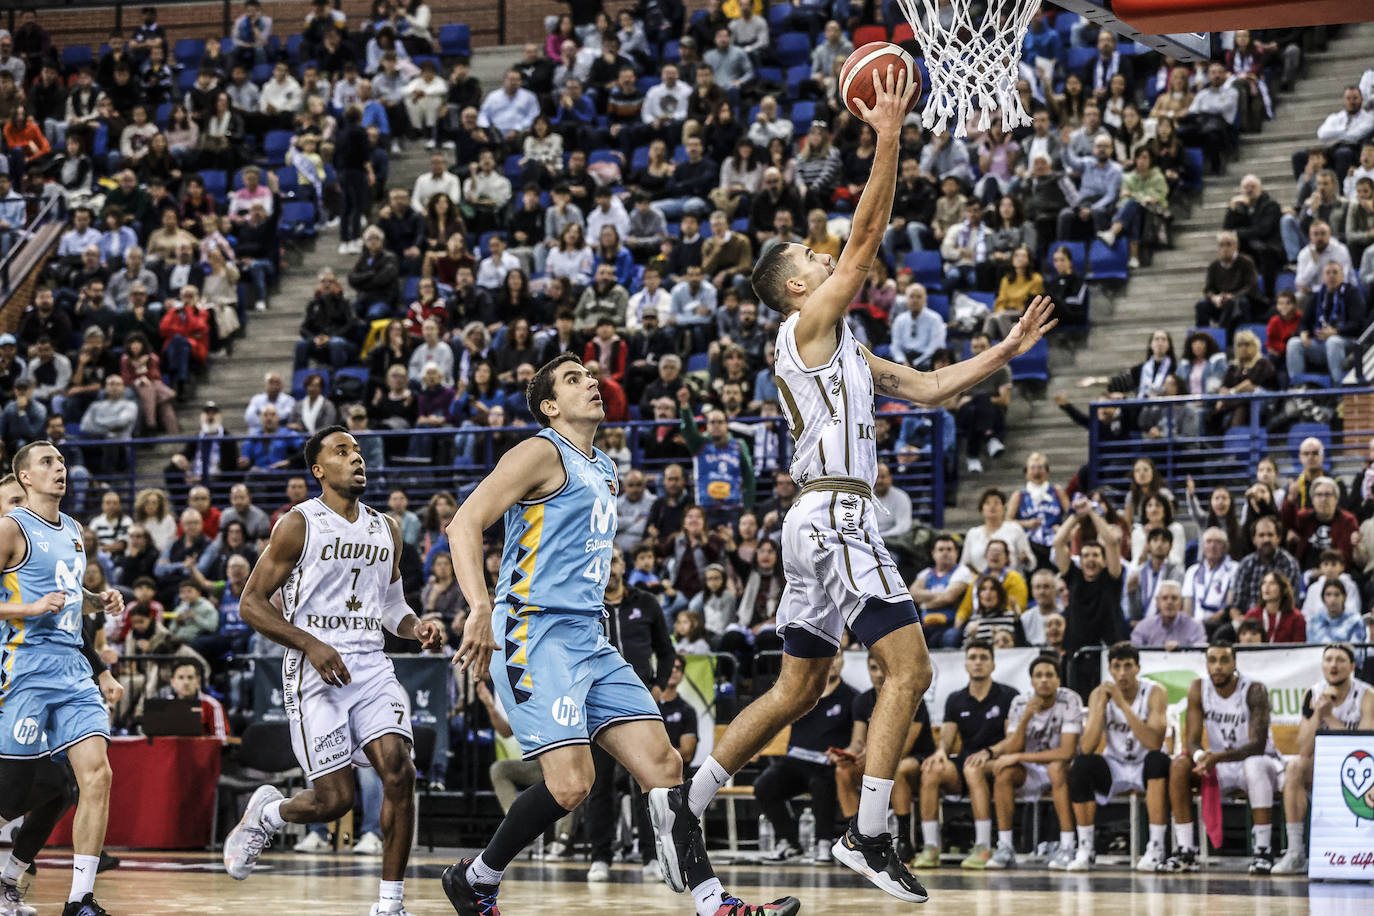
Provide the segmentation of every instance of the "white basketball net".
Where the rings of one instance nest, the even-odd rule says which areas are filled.
[[[1016,91],[1023,40],[1040,0],[988,0],[981,22],[974,23],[969,0],[897,0],[924,53],[931,84],[922,119],[924,127],[937,134],[945,132],[949,120],[954,119],[954,136],[964,137],[976,106],[981,112],[978,129],[987,130],[994,110],[1000,110],[1005,131],[1031,122]],[[953,16],[948,26],[941,22],[941,6],[948,6]]]

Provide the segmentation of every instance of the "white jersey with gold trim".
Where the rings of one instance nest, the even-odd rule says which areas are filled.
[[[867,360],[844,320],[837,324],[838,344],[831,360],[816,368],[807,368],[799,353],[794,332],[801,313],[795,312],[783,321],[778,332],[775,354],[775,373],[780,399],[780,408],[788,423],[796,446],[790,473],[799,486],[817,477],[848,477],[872,485],[876,477],[875,406],[873,377]]]

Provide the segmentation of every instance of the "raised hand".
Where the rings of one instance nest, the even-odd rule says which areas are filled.
[[[885,76],[880,77],[880,71],[875,68],[871,73],[876,96],[871,108],[863,100],[855,100],[855,104],[864,120],[881,136],[890,132],[894,137],[899,134],[916,88],[916,81],[908,79],[908,72],[904,69],[898,71],[894,65],[888,64]]]
[[[1015,349],[1014,355],[1018,356],[1026,352],[1059,322],[1057,318],[1049,318],[1055,305],[1050,298],[1042,295],[1035,298],[1026,309],[1017,323],[1003,341]]]

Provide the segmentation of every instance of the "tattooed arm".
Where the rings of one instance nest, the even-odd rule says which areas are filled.
[[[1215,762],[1240,761],[1252,756],[1258,756],[1265,753],[1270,734],[1271,707],[1268,689],[1260,682],[1251,682],[1247,693],[1246,702],[1249,712],[1250,740],[1245,744],[1232,749],[1215,754]]]
[[[865,348],[864,353],[873,375],[875,391],[879,396],[902,399],[921,406],[936,406],[982,381],[1032,346],[1058,322],[1049,318],[1054,303],[1047,297],[1041,296],[1032,301],[1016,325],[1004,340],[971,358],[931,372],[922,372],[875,356]]]

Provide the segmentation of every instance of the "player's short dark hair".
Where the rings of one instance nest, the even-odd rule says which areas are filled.
[[[1119,641],[1110,647],[1108,653],[1108,662],[1120,659],[1134,661],[1137,665],[1139,664],[1140,654],[1137,648],[1128,641]]]
[[[1234,659],[1235,656],[1235,643],[1231,640],[1224,638],[1219,638],[1214,640],[1209,644],[1208,649],[1213,648],[1226,649]],[[1244,625],[1244,619],[1237,627],[1237,635],[1239,635],[1239,631]],[[1263,633],[1263,627],[1261,626],[1261,633]]]
[[[543,412],[541,407],[542,401],[554,398],[555,378],[558,368],[567,363],[572,362],[582,366],[581,358],[570,352],[564,352],[541,367],[526,386],[526,400],[530,412],[542,427],[550,427],[550,420]]]
[[[0,477],[0,488],[11,483],[18,483],[17,478],[13,472]]]
[[[1164,527],[1156,527],[1148,530],[1146,534],[1147,543],[1157,537],[1165,539],[1171,546],[1173,542],[1173,536],[1170,530]]]
[[[40,439],[28,443],[20,448],[15,454],[11,463],[11,469],[17,482],[19,473],[28,468],[33,451],[41,447],[57,448],[47,439]]]
[[[987,652],[990,657],[995,659],[995,651],[993,643],[989,640],[980,638],[976,638],[970,640],[965,647],[965,655],[967,656],[968,652],[974,649],[979,649]]]
[[[1334,649],[1342,652],[1347,655],[1352,664],[1356,662],[1354,648],[1348,642],[1341,641],[1329,643],[1323,648],[1323,657],[1325,652]]]
[[[947,542],[954,546],[958,551],[958,543],[954,537],[947,533],[942,533],[933,538],[931,545],[932,549],[936,545],[942,542]]]
[[[319,430],[308,439],[304,447],[304,456],[307,470],[313,478],[313,467],[316,463],[323,448],[324,440],[330,435],[341,432],[351,434],[345,426],[335,424]]]
[[[1029,673],[1033,676],[1035,671],[1038,666],[1045,664],[1052,666],[1057,677],[1062,681],[1063,675],[1061,665],[1058,658],[1049,654],[1040,654],[1033,659],[1028,668]]]
[[[793,265],[789,256],[789,244],[781,243],[772,247],[756,264],[751,275],[751,284],[758,299],[765,304],[779,312],[785,317],[796,309],[788,307],[787,282],[794,274]]]
[[[183,657],[174,662],[171,672],[173,676],[184,667],[191,667],[195,670],[197,677],[204,681],[205,674],[200,663],[193,658]]]

